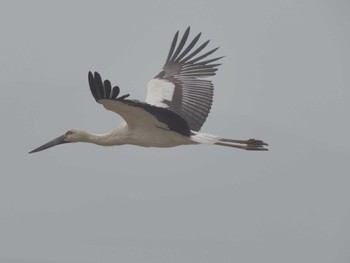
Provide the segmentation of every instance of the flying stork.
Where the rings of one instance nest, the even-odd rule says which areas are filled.
[[[209,113],[213,99],[213,83],[206,78],[215,75],[219,65],[217,61],[223,57],[205,59],[210,55],[214,53],[218,48],[205,52],[203,51],[208,44],[209,40],[194,48],[200,38],[201,32],[185,47],[190,31],[189,26],[178,43],[179,31],[175,34],[165,63],[161,72],[148,82],[146,102],[128,99],[129,94],[119,97],[120,90],[118,86],[112,87],[110,80],[103,80],[98,72],[88,72],[88,79],[91,92],[95,100],[107,109],[120,115],[124,120],[118,127],[109,133],[101,134],[95,134],[76,129],[70,129],[63,135],[29,152],[35,153],[60,144],[75,142],[86,142],[104,146],[110,146],[128,144],[146,147],[172,147],[181,145],[204,144],[227,146],[246,150],[265,151],[267,144],[263,141],[254,139],[244,140],[229,139],[214,135],[199,132]]]

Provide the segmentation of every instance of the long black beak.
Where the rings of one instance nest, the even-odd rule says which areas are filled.
[[[29,153],[33,153],[41,151],[57,145],[65,143],[67,143],[70,141],[66,141],[64,140],[65,136],[63,135],[61,136],[60,136],[54,139],[39,147],[29,152]]]

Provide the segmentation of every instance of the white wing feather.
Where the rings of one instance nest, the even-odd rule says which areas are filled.
[[[165,79],[161,79],[155,78],[148,82],[147,89],[147,93],[146,102],[152,105],[165,108],[169,108],[167,107],[170,106],[163,102],[166,101],[172,101],[175,88],[175,84]]]

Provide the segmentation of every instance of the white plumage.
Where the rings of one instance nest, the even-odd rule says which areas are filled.
[[[119,86],[112,87],[109,80],[102,81],[101,77],[97,72],[93,73],[89,72],[88,76],[90,89],[96,101],[101,104],[107,109],[120,115],[125,120],[114,131],[104,134],[94,134],[75,129],[71,129],[61,136],[35,149],[29,153],[38,152],[56,145],[71,142],[87,142],[105,146],[129,144],[145,147],[170,147],[189,144],[209,144],[227,146],[248,150],[266,150],[267,144],[260,140],[251,139],[245,140],[226,139],[219,136],[199,132],[209,113],[213,100],[213,84],[207,77],[215,75],[220,64],[216,63],[221,57],[207,59],[207,57],[214,53],[218,48],[202,53],[210,41],[207,41],[195,48],[201,34],[199,34],[185,47],[190,31],[188,27],[178,44],[179,31],[175,33],[168,56],[161,72],[148,82],[146,102],[126,99],[129,95],[119,96]]]
[[[168,107],[169,106],[162,101],[167,101],[171,101],[173,97],[174,93],[175,87],[174,83],[171,82],[166,80],[162,80],[157,78],[150,80],[147,86],[147,93],[146,102],[152,105],[164,108]]]

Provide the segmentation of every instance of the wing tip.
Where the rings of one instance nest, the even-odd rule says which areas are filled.
[[[120,92],[120,88],[117,86],[111,87],[111,82],[107,79],[102,82],[102,79],[100,74],[96,71],[93,74],[91,70],[88,73],[88,79],[91,92],[96,101],[97,102],[98,102],[103,99],[116,100],[123,100],[128,97],[129,97],[129,94],[128,94],[118,97]]]
[[[164,70],[168,66],[175,63],[180,65],[187,64],[194,64],[201,63],[203,59],[207,57],[217,51],[221,47],[217,47],[206,52],[202,54],[202,51],[206,48],[210,41],[210,39],[203,42],[199,47],[195,48],[195,46],[200,38],[203,32],[198,33],[189,43],[190,44],[186,45],[190,32],[190,26],[188,26],[180,39],[179,44],[178,42],[179,34],[179,30],[175,33],[165,64],[163,67]],[[223,58],[221,57],[216,59]]]

